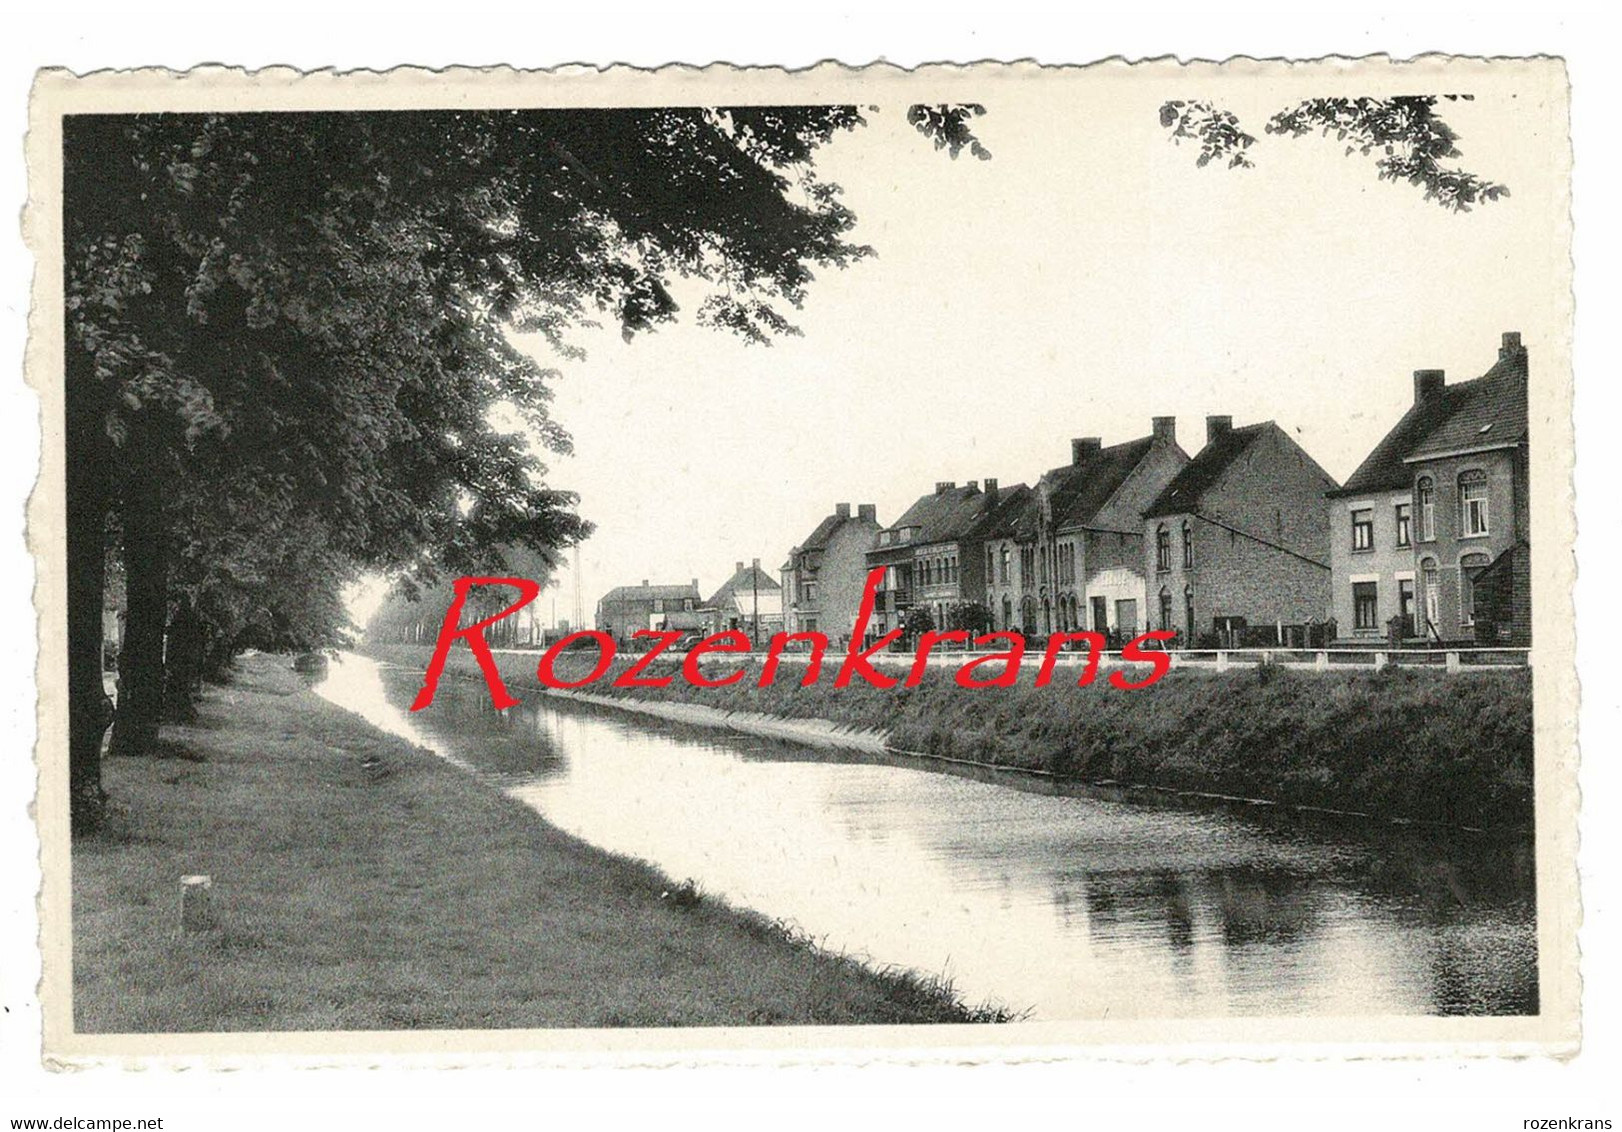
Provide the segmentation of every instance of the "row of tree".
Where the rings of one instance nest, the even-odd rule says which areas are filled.
[[[546,486],[543,454],[568,450],[568,438],[547,413],[551,373],[512,344],[513,331],[540,332],[566,355],[570,329],[608,316],[629,336],[674,316],[676,277],[705,288],[698,319],[756,340],[786,331],[816,267],[843,266],[868,252],[845,238],[854,219],[811,163],[816,148],[862,120],[851,107],[795,108],[77,116],[65,120],[66,389],[71,794],[75,829],[95,824],[105,805],[99,762],[110,721],[112,752],[151,753],[161,720],[189,713],[198,687],[245,647],[306,649],[336,644],[346,631],[342,590],[363,571],[396,571],[418,578],[501,570],[518,547],[550,566],[556,551],[588,533],[570,494]],[[110,557],[121,575],[128,609],[115,715],[102,687],[102,621]]]

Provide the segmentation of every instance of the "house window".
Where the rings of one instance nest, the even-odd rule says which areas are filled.
[[[1354,621],[1354,628],[1359,631],[1376,631],[1378,627],[1378,609],[1377,582],[1355,582],[1352,586]]]
[[[804,585],[804,600],[808,603],[814,603],[817,599],[817,588],[816,583],[809,582]]]
[[[1373,520],[1373,510],[1368,508],[1364,508],[1351,511],[1352,533],[1352,551],[1368,551],[1374,548]]]
[[[1157,571],[1164,572],[1171,570],[1171,537],[1170,532],[1163,523],[1157,528],[1156,537],[1156,565]]]
[[[1405,547],[1411,545],[1412,538],[1411,523],[1411,512],[1409,503],[1397,503],[1395,509],[1396,546]]]
[[[1434,632],[1439,619],[1439,575],[1436,560],[1426,557],[1421,563],[1421,574],[1423,590],[1423,611],[1426,623],[1427,635]]]
[[[1478,469],[1462,473],[1459,479],[1460,534],[1463,538],[1488,535],[1488,486],[1486,474]]]
[[[683,611],[691,611],[693,607],[693,599],[687,598],[689,599],[683,599]]]
[[[1160,629],[1165,630],[1172,630],[1172,595],[1168,588],[1162,586],[1159,595]]]
[[[1192,643],[1195,627],[1195,617],[1194,594],[1192,586],[1185,586],[1184,596],[1185,600],[1185,620],[1189,643]]]
[[[1011,551],[1005,542],[1000,548],[999,581],[1003,584],[1008,584],[1010,579]]]
[[[1476,577],[1490,562],[1489,556],[1481,553],[1473,553],[1461,556],[1459,569],[1460,581],[1460,625],[1468,628],[1474,626],[1474,582]]]
[[[653,599],[653,613],[664,613],[664,603],[662,599]]]
[[[1434,491],[1433,481],[1428,477],[1422,477],[1417,481],[1415,493],[1418,523],[1417,537],[1420,542],[1435,540]]]
[[[1192,525],[1186,521],[1182,525],[1181,531],[1182,537],[1182,563],[1185,570],[1194,567],[1194,549],[1192,539]]]

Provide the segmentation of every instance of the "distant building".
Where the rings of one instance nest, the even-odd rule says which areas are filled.
[[[598,601],[596,613],[596,629],[608,633],[616,639],[628,639],[637,629],[696,629],[701,626],[698,610],[701,601],[696,578],[686,585],[670,584],[651,585],[645,578],[639,586],[620,586],[610,591]]]
[[[1504,334],[1496,363],[1483,377],[1449,386],[1442,370],[1416,370],[1413,403],[1342,487],[1328,494],[1334,614],[1342,641],[1403,639],[1415,643],[1530,644],[1530,606],[1527,417],[1528,358],[1517,333]]]
[[[1327,621],[1331,599],[1330,532],[1322,498],[1339,486],[1283,429],[1271,421],[1235,429],[1228,416],[1207,417],[1207,443],[1143,512],[1145,571],[1150,586],[1148,628],[1178,632],[1178,645],[1218,644],[1230,647],[1256,643],[1305,643],[1305,626]]]
[[[954,482],[940,481],[933,492],[920,498],[893,524],[880,530],[875,546],[867,552],[867,568],[885,567],[886,573],[869,628],[875,634],[902,627],[912,608],[927,609],[936,628],[950,627],[955,606],[986,601],[984,546],[976,528],[1012,488],[1000,489],[996,479],[987,479],[985,490],[974,480],[959,488]]]
[[[711,634],[727,630],[740,630],[755,640],[763,641],[783,628],[783,592],[778,582],[761,569],[759,559],[754,559],[747,568],[742,561],[736,563],[734,573],[702,606],[700,611],[704,630]]]
[[[874,504],[859,504],[853,518],[850,503],[839,503],[798,546],[793,547],[781,570],[784,629],[791,633],[820,631],[832,639],[849,634],[857,615],[867,575],[866,553],[876,544],[880,528]]]
[[[1087,629],[1129,638],[1142,630],[1146,587],[1142,512],[1190,461],[1176,440],[1174,417],[1154,417],[1151,435],[1105,447],[1097,436],[1072,440],[1071,463],[1044,473],[1036,488],[1036,542],[1025,550],[1034,567],[1034,588],[1023,594],[1021,618],[1026,632],[1053,633]]]

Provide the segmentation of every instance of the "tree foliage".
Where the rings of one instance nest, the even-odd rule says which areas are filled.
[[[1198,167],[1204,167],[1213,161],[1226,161],[1229,168],[1250,167],[1254,164],[1245,152],[1257,139],[1240,129],[1237,117],[1232,112],[1218,109],[1208,101],[1192,101],[1172,100],[1163,104],[1160,110],[1161,126],[1170,130],[1173,142],[1180,145],[1185,141],[1196,141],[1201,149],[1195,161]]]
[[[979,160],[990,160],[991,154],[970,128],[970,119],[986,114],[985,106],[978,104],[967,103],[963,104],[915,104],[908,109],[908,121],[922,134],[931,140],[937,150],[944,149],[954,161],[965,148]]]
[[[311,647],[343,640],[342,586],[363,569],[401,569],[424,578],[492,569],[513,546],[549,557],[587,532],[572,495],[547,484],[545,453],[568,451],[568,437],[547,412],[553,374],[512,344],[512,332],[538,332],[569,357],[571,330],[611,318],[628,338],[676,317],[675,282],[703,287],[697,320],[761,343],[788,332],[817,269],[847,266],[870,251],[846,239],[854,218],[811,162],[817,148],[863,120],[853,107],[83,116],[65,121],[70,571],[70,663],[76,816],[99,803],[98,752],[106,711],[99,687],[103,546],[111,518],[130,602],[114,746],[133,754],[151,746],[159,713],[240,647]]]
[[[1464,95],[1308,99],[1274,114],[1265,125],[1267,134],[1299,138],[1314,133],[1345,143],[1345,153],[1374,157],[1378,179],[1406,182],[1423,190],[1424,197],[1453,212],[1469,211],[1474,205],[1508,196],[1509,188],[1449,164],[1461,156],[1457,134],[1436,111],[1438,101],[1471,100]],[[1191,139],[1201,146],[1195,163],[1202,168],[1213,162],[1233,168],[1254,167],[1248,151],[1258,140],[1241,128],[1237,116],[1206,101],[1171,100],[1162,105],[1159,119],[1175,144]]]
[[[988,607],[981,602],[965,601],[951,606],[946,613],[946,621],[950,629],[967,631],[971,636],[978,636],[990,630],[992,623],[992,616]]]

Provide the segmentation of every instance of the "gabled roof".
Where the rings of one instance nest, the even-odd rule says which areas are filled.
[[[1197,511],[1203,495],[1214,486],[1233,463],[1246,452],[1254,441],[1269,429],[1278,428],[1274,422],[1269,421],[1227,430],[1204,447],[1173,478],[1144,512],[1146,518]]]
[[[968,531],[967,538],[978,541],[996,538],[1030,539],[1034,537],[1037,529],[1036,492],[1024,483],[999,488],[996,499]]]
[[[887,530],[920,527],[920,534],[908,542],[908,546],[953,541],[962,538],[984,514],[993,501],[975,485],[944,489],[921,497]]]
[[[752,565],[747,565],[738,571],[712,595],[705,604],[706,607],[717,607],[731,600],[736,593],[769,592],[778,592],[781,588],[778,582],[766,572]]]
[[[1456,395],[1449,398],[1452,409],[1446,420],[1431,430],[1405,459],[1411,462],[1462,452],[1514,446],[1527,439],[1528,424],[1526,355],[1523,351],[1501,359],[1481,378],[1461,384]]]
[[[835,530],[851,518],[834,513],[824,517],[810,535],[794,549],[799,552],[824,549]]]
[[[643,601],[677,599],[678,600],[690,598],[697,602],[700,596],[695,584],[665,584],[615,587],[602,597],[601,602],[622,601]]]
[[[808,551],[825,550],[833,536],[840,528],[849,523],[871,524],[871,530],[876,531],[881,528],[872,514],[865,514],[859,508],[856,515],[842,514],[837,510],[823,518],[809,536],[792,549],[790,562],[783,567],[790,570],[793,556]]]
[[[1527,434],[1526,356],[1523,350],[1512,350],[1480,378],[1444,387],[1425,401],[1411,406],[1338,491],[1327,493],[1333,497],[1404,488],[1411,483],[1413,472],[1407,463],[1451,452],[1509,446],[1522,442]]]
[[[1079,463],[1053,469],[1043,475],[1043,481],[1049,485],[1054,530],[1073,529],[1090,525],[1149,452],[1154,438],[1149,436],[1103,448]]]
[[[1338,491],[1329,492],[1330,497],[1396,489],[1408,486],[1412,475],[1403,460],[1429,432],[1451,413],[1453,396],[1465,386],[1459,385],[1444,390],[1424,403],[1412,405],[1399,421],[1357,468]]]

